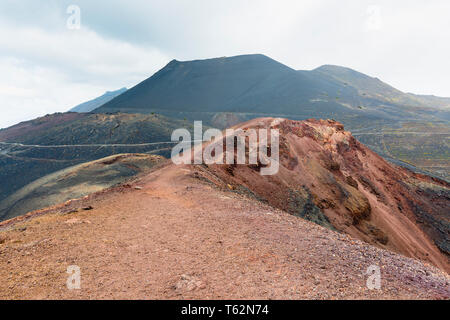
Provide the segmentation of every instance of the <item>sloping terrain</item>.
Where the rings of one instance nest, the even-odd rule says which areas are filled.
[[[244,55],[240,56],[190,61],[173,61],[149,78],[99,108],[94,112],[160,113],[170,117],[193,120],[202,120],[215,127],[224,128],[258,117],[283,117],[298,120],[313,118],[333,118],[343,123],[348,130],[358,132],[357,138],[386,158],[400,164],[406,161],[411,169],[421,172],[428,172],[445,179],[449,179],[450,159],[447,155],[450,149],[448,142],[450,135],[450,98],[416,95],[402,92],[376,78],[371,77],[351,69],[338,66],[326,65],[310,71],[295,70],[263,55]],[[390,133],[396,129],[414,123],[414,134],[404,134],[403,137],[391,135],[383,140],[384,132]],[[403,147],[404,139],[408,140],[403,150],[409,154],[389,150]],[[380,139],[374,140],[364,134],[377,132]],[[378,148],[381,140],[386,147]],[[426,150],[421,149],[426,144]]]
[[[246,55],[234,57],[181,62],[174,59],[165,67],[133,88],[97,109],[96,112],[114,112],[114,111],[147,113],[153,110],[171,112],[196,113],[197,117],[201,113],[212,114],[219,112],[261,113],[304,114],[307,107],[303,104],[323,91],[323,83],[309,78],[282,64],[263,55]],[[346,108],[334,102],[313,108],[316,115],[320,116],[322,112],[337,112],[346,110]]]
[[[185,121],[170,119],[157,114],[104,114],[82,113],[70,113],[57,113],[21,123],[6,129],[0,130],[0,141],[5,142],[14,142],[31,145],[54,145],[87,144],[134,144],[158,141],[166,141],[171,135],[173,128],[177,128],[189,125]]]
[[[324,66],[311,71],[297,71],[262,55],[247,55],[235,57],[181,62],[174,60],[153,76],[117,97],[96,111],[115,112],[119,110],[141,112],[146,114],[116,113],[112,114],[68,113],[50,115],[22,123],[0,131],[0,201],[39,178],[65,168],[111,155],[123,153],[151,153],[169,156],[172,143],[167,143],[173,130],[177,128],[192,128],[192,120],[205,120],[205,124],[220,128],[225,128],[262,114],[273,115],[287,113],[289,117],[296,119],[321,116],[340,120],[354,133],[355,137],[388,160],[419,172],[429,174],[449,180],[450,156],[450,126],[441,116],[448,108],[448,99],[428,96],[415,96],[403,93],[376,79],[347,68],[332,66]]]
[[[239,56],[203,60],[183,61],[172,60],[169,64],[149,78],[97,109],[96,112],[131,112],[148,113],[154,111],[167,113],[171,115],[194,113],[196,117],[211,117],[218,112],[233,112],[246,114],[250,117],[258,115],[281,115],[300,118],[319,117],[333,117],[348,125],[363,118],[367,122],[374,119],[396,120],[417,119],[440,120],[429,113],[431,106],[420,99],[416,99],[376,79],[347,68],[335,66],[324,66],[311,71],[297,71],[263,55],[243,55]],[[437,106],[434,110],[441,110]]]
[[[21,139],[29,139],[33,137],[38,137],[43,132],[49,131],[53,129],[53,127],[63,126],[72,122],[86,119],[88,116],[87,114],[73,113],[56,113],[51,115],[47,115],[30,121],[26,121],[4,129],[0,129],[0,141],[8,141],[17,142]]]
[[[402,122],[397,126],[383,126],[362,130],[351,131],[357,139],[388,160],[406,167],[410,167],[413,170],[430,175],[430,174],[444,179],[450,182],[450,133],[448,125],[444,123],[434,122]]]
[[[263,165],[211,165],[207,166],[205,179],[217,184],[252,196],[271,205],[334,230],[338,230],[369,243],[429,262],[445,270],[450,271],[450,184],[440,180],[417,174],[403,168],[391,165],[375,153],[360,143],[339,123],[332,120],[319,120],[297,121],[282,119],[263,118],[250,121],[237,126],[243,136],[249,129],[270,128],[278,129],[280,133],[280,171],[274,175],[261,175],[259,171]]]
[[[102,95],[96,98],[80,104],[69,110],[72,112],[78,112],[83,113],[90,112],[104,104],[108,102],[117,96],[121,94],[127,90],[126,88],[122,88],[114,91],[108,91]]]
[[[310,71],[313,73],[324,76],[339,83],[355,88],[362,99],[359,101],[363,104],[371,100],[379,105],[382,103],[413,108],[428,108],[436,110],[446,110],[448,113],[450,109],[450,98],[444,98],[432,96],[416,95],[409,93],[405,93],[383,82],[377,78],[371,77],[352,69],[333,65],[325,65]]]
[[[205,173],[200,166],[177,166],[170,164],[128,185],[97,193],[83,199],[1,223],[0,232],[0,298],[9,299],[283,299],[449,299],[450,277],[443,272],[425,263],[377,248],[276,209],[256,200],[229,190],[220,190],[214,185],[198,178]],[[68,277],[67,268],[72,265],[79,266],[81,273],[81,290],[67,290],[66,283]],[[372,265],[379,266],[381,273],[381,290],[369,290],[366,285],[368,277],[367,270]],[[88,211],[76,210],[89,206],[94,209]]]
[[[152,114],[143,115],[119,114],[61,113],[46,116],[18,124],[7,129],[0,130],[0,193],[0,201],[37,179],[59,170],[112,155],[124,153],[150,153],[170,156],[171,145],[170,140],[173,129],[184,127],[189,129],[192,124],[179,120],[169,119],[160,115]]]
[[[2,201],[0,201],[0,221],[28,213],[28,212],[48,207],[64,202],[68,200],[82,197],[94,192],[100,191],[107,188],[124,181],[140,173],[147,171],[154,166],[162,161],[164,158],[160,156],[144,154],[120,154],[111,156],[98,160],[71,167],[43,177],[27,185]]]

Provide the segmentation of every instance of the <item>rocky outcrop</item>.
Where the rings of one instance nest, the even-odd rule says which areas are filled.
[[[261,118],[235,126],[245,131],[251,128],[269,128],[278,129],[280,133],[280,170],[275,176],[260,176],[258,167],[247,165],[233,165],[231,170],[229,165],[210,165],[202,170],[212,172],[224,185],[242,186],[273,206],[326,227],[343,232],[377,246],[399,252],[407,256],[428,261],[448,271],[449,267],[449,212],[450,202],[449,197],[450,187],[446,182],[415,173],[389,163],[360,143],[339,123],[333,120],[316,120],[296,121],[283,119]]]

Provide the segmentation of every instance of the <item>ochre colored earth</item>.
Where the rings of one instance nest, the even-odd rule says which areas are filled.
[[[356,141],[337,122],[312,120],[300,122],[278,119],[258,119],[242,125],[243,128],[271,127],[279,129],[281,137],[281,169],[275,176],[260,176],[258,166],[175,165],[170,162],[126,184],[0,223],[0,299],[15,299],[284,299],[450,299],[448,257],[436,244],[441,238],[433,226],[445,223],[448,213],[439,210],[448,208],[447,185],[441,181],[418,175],[391,165]],[[81,289],[69,290],[66,285],[67,269],[72,264],[81,268]],[[367,287],[368,267],[380,267],[381,288],[372,290]]]

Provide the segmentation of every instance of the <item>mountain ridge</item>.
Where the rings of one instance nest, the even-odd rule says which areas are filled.
[[[324,65],[312,70],[295,70],[264,55],[244,55],[239,56],[188,61],[173,60],[153,75],[121,95],[95,110],[93,112],[158,113],[171,118],[186,119],[190,121],[202,121],[208,125],[222,129],[241,122],[260,117],[278,117],[300,120],[312,118],[325,119],[334,119],[343,123],[348,130],[357,133],[357,138],[383,156],[417,168],[422,172],[429,172],[449,180],[450,164],[446,156],[450,151],[447,141],[450,136],[450,99],[416,95],[405,93],[378,79],[349,68],[331,65]]]
[[[297,121],[265,118],[251,121],[238,126],[243,129],[269,127],[280,129],[280,175],[263,178],[258,171],[262,165],[178,165],[168,162],[138,178],[125,184],[0,223],[0,278],[0,297],[89,299],[96,298],[192,299],[199,298],[260,299],[264,298],[279,299],[362,299],[449,299],[449,275],[444,271],[448,265],[430,241],[430,236],[406,207],[408,198],[438,202],[439,194],[422,194],[434,181],[403,170],[392,176],[387,163],[353,139],[340,123],[330,120]],[[305,219],[316,214],[318,210],[324,212],[335,227],[340,227],[336,220],[349,218],[349,227],[356,229],[372,224],[372,234],[382,242],[369,244],[347,230],[337,232]],[[83,290],[63,290],[67,278],[66,265],[80,265],[83,279]],[[382,272],[382,290],[370,290],[367,284],[368,270],[375,267]],[[296,215],[289,206],[284,210],[278,205],[287,195],[299,210]],[[384,207],[398,205],[394,196],[405,206],[402,213],[396,209],[391,215]],[[403,187],[415,181],[426,183],[425,187]],[[366,157],[367,167],[357,162]],[[430,249],[427,255],[421,255],[425,249]],[[305,166],[315,170],[302,171]],[[439,265],[441,269],[436,268],[428,262]],[[288,187],[297,192],[286,192]],[[389,232],[389,226],[398,232]],[[350,172],[354,180],[347,179]],[[366,179],[358,179],[363,173]]]
[[[106,91],[103,95],[80,104],[70,109],[69,112],[90,112],[94,110],[114,98],[123,93],[128,89],[124,87],[123,88],[113,91]]]
[[[398,117],[405,112],[414,117],[427,117],[426,112],[415,114],[422,108],[432,108],[431,97],[407,94],[383,82],[377,78],[368,76],[350,68],[331,65],[324,65],[312,70],[295,70],[263,54],[250,54],[238,56],[185,61],[172,60],[166,66],[125,93],[100,106],[95,112],[132,111],[148,112],[150,110],[157,110],[193,112],[217,111],[224,112],[257,112],[269,114],[274,113],[292,115],[301,115],[314,106],[316,112],[320,113],[323,108],[325,112],[332,110],[343,117],[350,112],[362,115],[386,118]],[[376,106],[383,107],[387,102],[391,110],[370,109]],[[366,110],[357,109],[361,106],[367,106]],[[446,98],[438,98],[437,101],[446,101]]]
[[[233,190],[246,190],[255,197],[289,213],[315,222],[323,226],[343,232],[374,245],[433,263],[448,271],[450,270],[450,244],[445,230],[448,230],[448,208],[450,196],[450,184],[440,180],[413,173],[406,169],[390,164],[358,141],[338,122],[331,120],[311,120],[297,121],[286,119],[258,118],[238,125],[233,128],[243,130],[241,134],[245,136],[247,130],[262,128],[279,130],[279,172],[269,176],[261,176],[258,172],[263,165],[207,165],[208,170],[203,178],[210,177],[211,182],[219,180],[222,186],[230,185]]]

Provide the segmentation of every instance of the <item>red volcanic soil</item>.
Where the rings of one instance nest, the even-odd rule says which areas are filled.
[[[273,206],[339,231],[379,247],[389,249],[407,256],[430,262],[448,272],[450,268],[449,259],[450,187],[448,183],[422,175],[416,174],[406,169],[390,164],[355,139],[340,123],[330,120],[318,120],[296,121],[281,119],[266,118],[252,120],[234,127],[242,129],[244,134],[248,129],[267,128],[280,129],[280,170],[275,176],[260,176],[258,166],[240,165],[209,165],[208,170],[214,172],[222,184],[228,184],[234,189],[250,191],[256,198],[267,202]]]
[[[46,210],[4,222],[0,230],[0,299],[338,299],[450,299],[450,275],[428,264],[372,246],[343,234],[335,232],[230,190],[222,190],[207,181],[215,177],[198,166],[170,164],[127,185],[105,191]],[[81,290],[67,290],[67,268],[71,265],[78,265],[81,271]],[[367,269],[374,264],[380,268],[381,289],[370,290],[366,285],[368,278]]]
[[[33,120],[22,122],[13,126],[8,128],[8,130],[0,130],[0,141],[8,142],[9,141],[14,142],[24,136],[29,136],[29,135],[42,130],[50,128],[58,124],[83,118],[89,115],[88,113],[80,113],[68,112],[66,113],[58,113],[38,118]]]
[[[301,122],[279,119],[258,119],[239,126],[243,128],[271,127],[280,129],[280,172],[272,177],[259,175],[260,165],[175,165],[170,162],[125,185],[0,223],[0,299],[105,299],[109,298],[140,299],[392,299],[449,299],[448,259],[435,243],[442,239],[436,226],[441,226],[440,219],[448,219],[448,201],[445,197],[448,185],[391,165],[359,143],[336,122],[311,120]],[[67,290],[67,268],[72,264],[81,268],[81,290]],[[368,267],[379,266],[381,274],[381,290],[369,290],[366,285]]]

